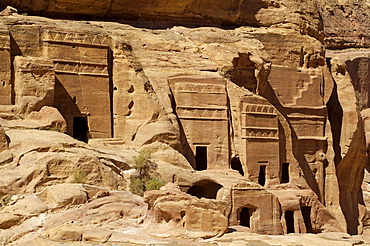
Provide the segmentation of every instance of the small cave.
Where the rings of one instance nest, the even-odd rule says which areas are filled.
[[[260,165],[259,175],[258,179],[258,183],[262,186],[264,186],[266,182],[266,165]]]
[[[255,76],[255,71],[256,67],[250,59],[250,53],[244,54],[246,53],[241,53],[238,57],[234,58],[232,62],[233,64],[233,69],[226,72],[226,74],[230,79],[231,81],[240,86],[244,87],[250,91],[254,93],[256,93],[257,89],[257,80]]]
[[[290,179],[289,174],[289,165],[291,164],[287,163],[282,163],[281,176],[281,183],[289,183]]]
[[[286,223],[287,233],[295,233],[294,224],[294,212],[292,211],[285,211],[285,219]]]
[[[89,132],[88,122],[86,117],[73,117],[73,138],[78,139],[76,140],[82,141],[87,143],[88,141],[88,130]]]
[[[189,194],[197,197],[198,198],[202,198],[202,197],[210,199],[216,199],[217,195],[217,193],[223,186],[211,180],[202,180],[197,182],[192,186],[191,186],[187,192]]]
[[[313,231],[311,220],[311,207],[307,206],[308,207],[301,207],[302,217],[303,215],[304,222],[306,229],[306,233],[312,233]]]
[[[231,161],[231,169],[236,170],[243,176],[244,176],[244,172],[242,166],[242,165],[239,158],[237,157],[233,157]]]
[[[256,210],[256,208],[247,207],[243,207],[239,209],[238,218],[239,222],[241,226],[249,227],[250,229],[251,225],[251,219],[253,214]]]
[[[195,170],[201,171],[202,170],[207,170],[207,147],[205,146],[196,146],[196,150],[195,159],[196,165]]]

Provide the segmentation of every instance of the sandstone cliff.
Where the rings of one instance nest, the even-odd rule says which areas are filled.
[[[0,189],[2,198],[17,197],[0,211],[0,226],[8,230],[3,236],[4,245],[34,231],[21,228],[38,216],[41,228],[31,241],[35,244],[62,240],[116,242],[128,236],[111,232],[125,225],[124,219],[129,219],[134,231],[148,238],[159,236],[170,229],[172,237],[206,238],[223,235],[230,227],[262,234],[341,232],[361,235],[366,211],[361,188],[367,158],[364,127],[359,112],[354,76],[356,68],[349,66],[335,51],[327,53],[326,48],[368,47],[366,23],[363,28],[361,20],[366,19],[366,11],[348,11],[357,4],[347,3],[344,15],[336,13],[342,8],[336,3],[280,1],[209,2],[205,1],[63,1],[18,1],[2,0],[3,4],[11,5],[27,15],[18,15],[8,8],[1,16],[0,115],[4,129],[1,133],[1,167],[4,177]],[[146,192],[145,202],[125,192],[136,175],[132,158],[139,149],[150,149],[155,169],[152,174],[170,184],[160,191]],[[65,219],[43,218],[44,214],[83,203],[87,204],[60,217],[77,218],[75,224]],[[100,214],[98,225],[87,222],[96,207],[105,206],[117,221],[113,221],[105,214]],[[24,202],[23,196],[42,208],[24,217],[18,211]],[[339,32],[336,23],[362,26],[356,32]],[[70,182],[76,182],[76,175],[83,176],[82,185],[74,185],[69,192],[63,192]],[[42,15],[55,18],[74,18],[74,20],[53,19],[28,15]],[[161,228],[152,232],[150,225]],[[124,203],[125,210],[116,209]],[[136,200],[133,206],[127,199]],[[367,8],[366,2],[358,4]],[[94,237],[98,226],[100,232]]]

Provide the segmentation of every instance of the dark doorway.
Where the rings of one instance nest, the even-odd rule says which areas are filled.
[[[308,233],[312,233],[313,231],[311,221],[311,207],[301,207],[301,210],[304,221],[306,228],[306,232]]]
[[[246,207],[243,207],[240,212],[239,215],[240,221],[240,225],[242,226],[249,227],[250,229],[251,225],[250,220],[252,215],[255,210],[255,209],[250,208]]]
[[[244,172],[240,161],[238,157],[233,157],[231,161],[231,169],[236,170],[243,176],[244,176]]]
[[[266,165],[260,165],[259,175],[258,179],[258,183],[263,186],[265,185],[266,179]]]
[[[196,170],[206,170],[207,168],[207,147],[203,146],[196,146],[196,153],[195,157],[196,163]]]
[[[286,211],[285,214],[285,218],[287,230],[287,233],[295,233],[294,224],[294,215],[293,211]]]
[[[282,168],[281,179],[281,183],[288,183],[290,181],[289,176],[289,163],[282,163]]]
[[[212,199],[216,199],[217,195],[217,193],[223,186],[211,180],[202,180],[197,182],[191,187],[190,188],[187,193],[191,195],[195,196],[199,198],[203,197],[205,198]]]
[[[74,117],[73,120],[73,137],[78,140],[80,141],[87,142],[88,140],[88,130],[89,130],[87,121],[86,117]]]

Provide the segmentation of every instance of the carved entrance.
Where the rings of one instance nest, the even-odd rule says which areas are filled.
[[[295,233],[294,224],[294,212],[292,211],[286,211],[284,216],[285,216],[286,225],[287,231],[287,233]]]
[[[249,207],[244,207],[240,209],[239,217],[240,225],[243,226],[251,228],[251,220],[253,213],[257,210]]]
[[[87,119],[86,117],[74,117],[73,120],[73,137],[79,141],[88,142],[88,129],[89,131]]]
[[[195,196],[199,198],[203,198],[202,197],[210,199],[216,199],[217,195],[217,193],[223,186],[211,180],[202,180],[197,182],[191,187],[190,188],[187,193],[191,195]]]
[[[281,179],[281,183],[288,183],[290,179],[289,176],[289,163],[282,163],[282,168]]]
[[[195,157],[196,163],[196,170],[206,170],[207,168],[207,147],[205,146],[196,146],[196,153]]]
[[[311,207],[301,207],[302,217],[303,215],[304,222],[306,229],[306,233],[311,233],[313,232],[311,220]]]

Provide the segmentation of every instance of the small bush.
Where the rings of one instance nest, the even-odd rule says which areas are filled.
[[[148,149],[143,149],[138,152],[139,155],[133,157],[135,164],[134,168],[139,172],[139,178],[144,179],[145,179],[149,178],[150,164],[151,151]]]
[[[152,178],[146,182],[145,185],[145,189],[146,191],[153,190],[159,190],[163,185],[164,187],[164,182],[160,179],[154,178]]]
[[[73,174],[73,178],[72,183],[86,183],[87,179],[87,175],[85,171],[80,169],[76,169],[78,170],[75,170]]]
[[[0,199],[0,207],[5,206],[11,201],[11,199],[12,195],[6,195],[1,198]]]
[[[145,188],[145,184],[140,178],[136,178],[131,181],[130,187],[130,191],[134,194],[141,196],[143,196]]]
[[[143,149],[138,152],[138,155],[133,157],[135,163],[134,167],[138,172],[138,177],[136,177],[131,180],[130,189],[131,192],[137,195],[143,196],[144,192],[150,190],[157,190],[164,185],[163,181],[154,177],[151,177],[151,173],[156,169],[155,163],[150,162],[151,151],[148,149]]]

